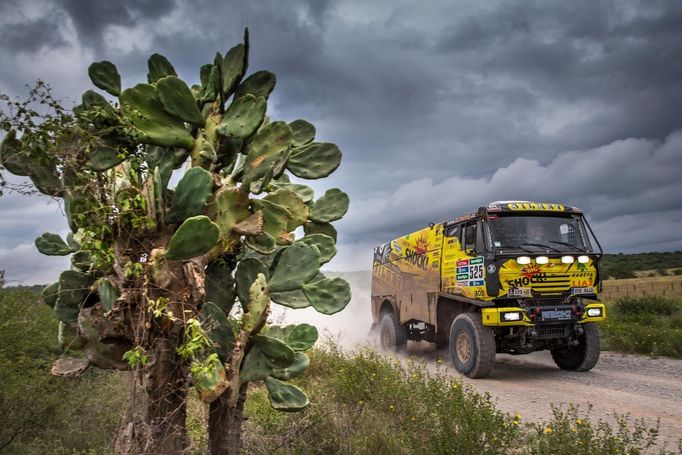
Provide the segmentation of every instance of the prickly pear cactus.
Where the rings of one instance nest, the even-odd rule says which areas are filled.
[[[236,404],[242,383],[264,380],[273,408],[296,412],[309,404],[304,392],[287,382],[303,373],[310,362],[305,353],[317,341],[317,330],[308,324],[280,327],[266,325],[273,303],[291,308],[312,307],[326,315],[343,310],[350,300],[350,286],[340,278],[328,279],[319,271],[336,253],[336,231],[332,224],[348,211],[348,195],[334,187],[318,198],[304,180],[325,178],[339,166],[342,154],[335,144],[314,141],[316,128],[304,119],[288,123],[267,117],[267,102],[276,85],[275,75],[263,70],[246,77],[248,62],[248,34],[244,41],[200,68],[200,84],[191,86],[179,78],[170,61],[156,53],[149,58],[148,81],[127,87],[113,62],[93,62],[88,71],[94,87],[103,91],[88,90],[67,124],[49,147],[37,148],[33,135],[10,130],[1,145],[0,162],[11,173],[30,177],[41,192],[62,198],[71,232],[66,239],[49,232],[36,239],[37,250],[47,255],[73,255],[72,269],[62,272],[57,283],[47,287],[44,296],[60,323],[60,340],[66,352],[81,351],[91,364],[103,368],[141,368],[153,373],[159,362],[159,340],[176,340],[174,362],[192,372],[195,387],[207,403],[225,395],[230,406]],[[183,173],[174,189],[168,186],[172,172]]]

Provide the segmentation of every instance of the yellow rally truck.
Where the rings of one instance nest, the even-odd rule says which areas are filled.
[[[400,349],[408,340],[433,342],[440,346],[448,346],[455,369],[470,378],[485,377],[492,371],[496,353],[523,354],[549,349],[556,364],[564,370],[588,371],[597,363],[600,353],[600,336],[596,323],[605,319],[605,306],[597,302],[600,289],[599,262],[604,252],[579,208],[558,204],[517,201],[498,201],[479,208],[478,212],[433,225],[374,248],[371,302],[373,321],[372,329],[377,329],[381,346],[385,349]]]

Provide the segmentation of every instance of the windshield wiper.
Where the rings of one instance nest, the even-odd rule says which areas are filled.
[[[537,243],[524,242],[522,245],[528,245],[537,247],[542,248],[550,249],[553,251],[557,252],[561,252],[562,251],[549,245]]]
[[[550,240],[549,242],[558,244],[570,247],[571,248],[579,250],[581,252],[585,253],[588,252],[584,249],[579,247],[579,246],[568,243],[567,242],[557,241]]]
[[[513,249],[518,249],[527,253],[533,253],[535,252],[531,250],[523,247],[519,245],[505,245],[496,248],[504,249],[508,248]]]

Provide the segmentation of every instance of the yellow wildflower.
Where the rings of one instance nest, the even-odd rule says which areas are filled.
[[[547,426],[544,431],[547,434],[551,434],[552,432],[552,428],[549,426]]]

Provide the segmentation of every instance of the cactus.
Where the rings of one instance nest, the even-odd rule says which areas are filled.
[[[310,213],[310,220],[321,223],[334,221],[340,219],[347,212],[349,205],[349,198],[347,194],[338,189],[334,188],[329,190],[313,204]]]
[[[294,412],[299,411],[308,406],[309,402],[308,398],[299,388],[295,386],[271,377],[267,377],[265,381],[272,407],[278,410],[288,412]]]
[[[299,147],[307,144],[313,141],[316,133],[315,127],[310,123],[302,119],[298,119],[288,124],[292,130],[293,134],[293,143],[294,147]]]
[[[207,216],[201,215],[186,219],[174,234],[170,240],[165,256],[169,260],[187,260],[206,253],[217,244],[219,236],[219,227],[214,223]]]
[[[205,170],[199,167],[194,167],[187,171],[177,185],[172,205],[166,217],[166,221],[170,223],[180,222],[192,216],[200,215],[203,211],[205,203],[208,198],[212,193],[213,183],[212,175]]]
[[[318,143],[314,142],[302,147],[297,148],[292,154],[287,164],[287,169],[295,176],[306,179],[318,179],[326,177],[339,167],[341,156],[341,152],[335,144],[327,143]]]
[[[88,73],[93,84],[99,88],[109,93],[114,96],[119,96],[121,93],[121,78],[115,65],[108,61],[99,61],[91,64],[88,69]]]
[[[73,253],[72,249],[59,235],[51,233],[44,233],[35,240],[35,244],[40,253],[45,255],[64,256]]]
[[[167,58],[157,53],[150,55],[148,62],[148,81],[151,85],[160,79],[166,76],[178,76],[172,64],[168,60]]]
[[[71,267],[42,292],[60,322],[59,343],[64,350],[80,350],[85,359],[73,365],[66,360],[55,365],[54,374],[77,375],[90,365],[106,369],[133,369],[147,396],[145,418],[133,417],[129,453],[184,453],[188,446],[182,430],[187,390],[191,383],[211,407],[210,441],[223,440],[239,431],[215,424],[228,413],[236,426],[241,420],[240,402],[249,382],[264,380],[273,408],[286,411],[302,410],[309,402],[303,391],[285,382],[304,373],[311,360],[305,353],[318,339],[317,329],[305,323],[283,327],[267,325],[272,304],[293,308],[312,307],[324,315],[338,312],[350,301],[350,286],[339,278],[326,278],[319,269],[336,255],[336,231],[330,223],[342,217],[348,209],[348,195],[334,188],[316,200],[312,187],[290,180],[291,175],[312,180],[326,177],[340,165],[341,153],[335,144],[315,142],[316,128],[302,118],[289,123],[266,117],[267,101],[277,82],[274,74],[264,70],[247,75],[249,43],[247,33],[244,40],[199,69],[200,85],[188,86],[165,57],[154,53],[148,60],[147,82],[123,88],[117,68],[107,61],[93,63],[87,70],[94,85],[119,99],[111,104],[103,94],[89,89],[59,130],[48,130],[56,122],[34,122],[34,133],[8,131],[0,147],[0,162],[9,172],[31,179],[40,191],[62,198],[71,233],[65,239],[47,232],[35,241],[39,251],[48,255],[71,255]],[[155,418],[160,409],[174,409],[165,419]],[[211,443],[211,453],[219,453],[222,446]],[[174,171],[182,175],[176,185],[171,180]],[[296,239],[300,226],[307,235]],[[241,308],[233,309],[237,298]]]
[[[119,99],[128,119],[137,130],[137,138],[141,143],[166,147],[179,147],[187,149],[191,149],[194,143],[194,139],[185,128],[182,120],[171,115],[166,112],[154,86],[147,84],[140,84],[125,90],[120,94]]]

